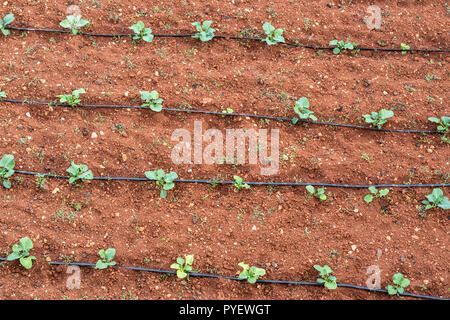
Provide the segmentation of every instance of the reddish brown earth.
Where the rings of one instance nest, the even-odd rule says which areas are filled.
[[[315,281],[317,274],[313,264],[330,265],[339,282],[366,286],[368,266],[377,265],[381,270],[381,288],[390,284],[393,273],[402,272],[412,283],[406,291],[449,298],[449,266],[448,213],[433,209],[424,219],[417,208],[431,189],[391,189],[387,198],[368,205],[363,200],[368,190],[327,188],[328,200],[322,203],[309,197],[303,187],[255,187],[237,193],[229,186],[178,184],[163,201],[151,183],[93,181],[74,188],[64,180],[48,179],[44,189],[37,189],[34,177],[16,175],[11,190],[0,189],[0,251],[4,257],[21,237],[30,236],[36,247],[31,251],[38,259],[30,270],[23,269],[17,261],[0,265],[0,291],[2,299],[124,299],[132,297],[145,299],[392,299],[386,295],[342,288],[332,291],[324,288],[269,284],[252,285],[235,281],[192,278],[190,282],[146,272],[82,269],[81,290],[66,289],[66,268],[48,266],[45,260],[96,262],[100,248],[115,247],[117,264],[168,269],[178,256],[195,254],[195,270],[233,276],[238,274],[240,261],[267,269],[266,279]],[[94,104],[140,104],[139,90],[158,90],[166,105],[216,111],[230,107],[236,112],[294,116],[293,105],[298,98],[308,95],[312,109],[321,120],[360,124],[362,115],[383,108],[394,108],[395,116],[384,127],[436,129],[426,118],[448,114],[448,54],[413,54],[360,52],[355,56],[258,43],[216,39],[205,44],[195,39],[160,39],[135,45],[127,37],[119,40],[34,32],[14,32],[8,37],[1,37],[0,87],[11,98],[54,101],[56,96],[84,86],[87,90],[82,102]],[[264,123],[251,119],[127,110],[65,109],[2,102],[0,120],[0,154],[13,153],[17,170],[64,173],[72,161],[87,164],[96,176],[143,176],[144,171],[160,168],[176,171],[180,177],[229,180],[236,174],[248,181],[302,181],[364,184],[387,183],[448,183],[450,151],[437,135],[395,134],[275,122]],[[112,5],[110,1],[73,1],[91,23],[90,32],[129,32],[128,27],[140,19],[156,33],[192,33],[191,22],[211,19],[217,34],[237,35],[246,28],[260,28],[265,21],[285,29],[285,39],[306,44],[325,45],[332,39],[348,39],[366,47],[378,47],[379,40],[396,49],[404,42],[414,48],[445,48],[448,44],[449,10],[439,1],[377,1],[385,19],[380,31],[369,31],[363,21],[367,6],[364,1],[204,1],[156,2],[132,0]],[[280,130],[280,170],[277,176],[261,177],[258,165],[174,165],[171,160],[171,133],[178,128],[192,129],[195,120],[202,121],[205,128],[264,128]],[[65,15],[67,2],[35,1],[6,1],[0,6],[2,17],[11,11],[16,18],[12,25],[56,28]],[[79,215],[70,223],[54,217],[61,210]],[[113,128],[123,124],[125,135]],[[426,74],[440,78],[427,82]],[[404,85],[414,88],[415,92],[406,91]]]

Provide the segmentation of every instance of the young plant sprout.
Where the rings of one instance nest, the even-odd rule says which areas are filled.
[[[99,255],[101,259],[98,260],[96,264],[96,269],[105,269],[109,266],[113,266],[116,265],[116,262],[111,260],[113,260],[117,251],[113,248],[109,248],[106,250],[102,249],[99,251]]]
[[[323,283],[325,287],[331,290],[336,289],[337,287],[336,277],[332,275],[333,272],[331,268],[327,265],[325,265],[322,267],[318,265],[314,265],[314,267],[319,273],[320,278],[316,279],[318,283]]]
[[[316,121],[318,119],[314,116],[314,112],[310,110],[309,109],[310,106],[309,101],[306,97],[303,97],[296,101],[294,108],[294,110],[297,114],[299,118],[295,117],[292,120],[293,124],[297,123],[299,119],[304,119],[302,120],[310,119]]]
[[[10,154],[5,154],[0,161],[0,180],[2,183],[3,187],[7,189],[11,188],[11,183],[9,179],[14,173],[14,169],[15,165],[14,156]]]
[[[335,54],[338,54],[347,50],[355,50],[358,45],[357,43],[345,42],[341,40],[333,40],[329,42],[329,45],[333,46],[337,46],[333,49],[333,53]]]
[[[24,268],[29,269],[32,267],[32,260],[36,260],[36,257],[30,255],[29,252],[33,247],[33,244],[31,239],[27,237],[26,237],[19,239],[19,244],[15,244],[11,247],[13,252],[7,256],[7,261],[11,261],[19,259],[20,263]]]
[[[85,180],[89,180],[93,179],[93,174],[91,170],[88,170],[88,166],[83,164],[77,165],[72,161],[71,160],[71,165],[66,171],[70,174],[69,181],[70,184],[73,184],[78,181],[84,182]]]
[[[162,98],[159,98],[159,93],[154,90],[150,92],[146,91],[139,91],[140,95],[141,93],[141,99],[146,102],[142,104],[143,107],[147,107],[151,109],[152,111],[159,112],[162,110],[162,106],[163,100]]]
[[[407,45],[403,43],[401,43],[400,46],[402,50],[410,50],[410,46]],[[404,56],[407,52],[408,51],[402,51],[402,53]]]
[[[4,91],[0,90],[0,99],[5,98],[7,98],[7,95]]]
[[[425,205],[424,209],[427,210],[432,209],[438,207],[443,209],[446,210],[450,209],[450,202],[448,198],[443,196],[443,192],[440,188],[437,188],[433,189],[432,193],[426,196],[427,200],[423,200],[421,203]]]
[[[269,45],[273,45],[275,44],[284,42],[285,40],[282,34],[284,30],[280,28],[276,29],[270,22],[265,22],[262,27],[266,36],[267,37],[261,40],[261,41],[265,42]]]
[[[177,270],[177,277],[181,279],[186,278],[186,276],[188,281],[189,279],[189,273],[192,272],[192,266],[194,258],[194,255],[186,255],[184,259],[180,257],[176,258],[176,263],[174,263],[169,267]]]
[[[410,280],[406,279],[401,273],[397,273],[392,277],[394,284],[395,285],[389,285],[386,287],[386,291],[387,289],[389,295],[400,295],[404,293],[404,289],[409,286],[410,282]]]
[[[389,189],[385,188],[386,189],[377,190],[376,187],[370,187],[368,188],[371,193],[372,194],[367,194],[364,198],[365,202],[369,203],[373,201],[374,198],[380,198],[385,196],[389,193]]]
[[[86,93],[85,89],[81,88],[82,89],[77,89],[72,92],[72,94],[67,94],[59,95],[56,97],[60,98],[60,103],[63,103],[68,104],[73,107],[77,106],[81,103],[80,94],[82,94]]]
[[[89,24],[89,21],[87,20],[82,19],[81,15],[70,15],[66,17],[66,19],[60,22],[60,26],[64,28],[70,29],[71,31],[74,35],[78,34],[80,29],[85,26]]]
[[[132,39],[137,40],[141,39],[147,42],[152,42],[152,41],[154,37],[152,33],[152,29],[148,28],[144,28],[146,27],[142,21],[138,21],[138,22],[130,27],[129,27],[135,34]]]
[[[309,185],[305,187],[307,188],[305,189],[309,192],[308,193],[319,199],[321,201],[325,201],[327,198],[325,194],[325,187],[317,188],[317,192],[316,190],[313,186]]]
[[[242,178],[238,176],[234,176],[235,183],[232,185],[235,187],[235,191],[239,191],[243,189],[244,188],[248,189],[251,187],[248,184],[244,183]]]
[[[442,116],[441,119],[434,117],[429,117],[428,120],[434,123],[436,123],[438,124],[437,129],[438,132],[443,134],[442,138],[441,139],[443,142],[450,143],[450,139],[446,137],[450,130],[450,117],[446,116]]]
[[[157,169],[159,170],[151,171],[146,171],[145,174],[147,178],[147,179],[156,181],[156,187],[162,190],[160,192],[160,197],[165,199],[167,195],[167,191],[172,189],[175,185],[173,181],[174,180],[178,178],[178,176],[175,172],[165,173],[165,171],[161,169]]]
[[[254,284],[258,279],[266,274],[266,272],[264,269],[253,266],[251,268],[246,264],[242,262],[241,262],[237,265],[243,268],[243,271],[240,273],[238,278],[241,280],[247,280],[249,283]]]
[[[222,113],[225,114],[221,116],[224,117],[226,113],[227,114],[230,114],[234,112],[232,108],[228,107],[224,110],[222,110]]]
[[[203,42],[211,40],[214,36],[215,29],[211,28],[210,27],[213,22],[214,21],[208,20],[206,22],[205,20],[202,24],[199,22],[193,22],[192,25],[195,26],[197,33],[194,35],[192,35],[192,38],[198,38]]]
[[[10,30],[6,29],[6,26],[12,22],[13,22],[15,18],[14,19],[14,14],[10,13],[9,13],[2,19],[0,19],[0,29],[3,34],[4,35],[6,36],[10,34]]]
[[[363,115],[364,119],[365,117],[365,122],[371,124],[379,129],[381,129],[382,125],[387,122],[387,119],[393,116],[394,112],[390,110],[387,110],[383,109],[378,112],[371,112],[371,114]]]

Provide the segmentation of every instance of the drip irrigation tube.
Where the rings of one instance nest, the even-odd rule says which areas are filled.
[[[258,279],[258,283],[279,284],[283,284],[324,287],[322,286],[324,285],[317,282],[300,281],[278,280],[270,280]],[[176,274],[177,271],[160,269],[116,265],[111,268],[121,268],[131,270],[167,274]],[[244,281],[236,277],[191,272],[189,276],[205,278],[226,279],[236,281]],[[388,291],[383,289],[378,289],[355,285],[339,283],[336,285],[340,287],[382,293],[388,293]],[[95,268],[96,264],[77,262],[70,262],[72,263],[53,261],[49,261],[48,265],[61,265],[85,267],[91,267]],[[404,296],[416,298],[436,300],[450,300],[450,299],[433,296],[416,294],[405,292],[399,296]],[[0,258],[0,261],[8,261],[4,258]]]
[[[363,47],[356,47],[355,50],[366,51],[398,52],[414,52],[437,53],[446,53],[450,51],[449,49],[405,49],[383,48]],[[57,33],[72,34],[72,32],[68,30],[25,27],[20,27],[6,26],[5,29],[21,31],[51,32]],[[293,47],[299,47],[316,50],[332,50],[336,48],[336,46],[331,47],[329,46],[317,46],[305,45],[293,42],[278,42],[281,44]],[[84,32],[79,31],[78,35],[86,36],[118,38],[123,37],[132,37],[136,34],[104,34]],[[226,36],[227,35],[215,35],[214,38],[219,39],[245,40],[258,41],[262,41],[264,38],[254,37]],[[191,38],[195,33],[189,34],[154,34],[153,37],[168,38]]]
[[[444,184],[379,184],[363,185],[341,184],[327,183],[313,182],[309,183],[297,182],[248,182],[242,181],[248,185],[265,186],[318,186],[342,188],[367,188],[372,187],[383,188],[415,188],[430,187],[434,188],[441,187],[450,187],[450,184],[442,183]],[[97,180],[110,181],[114,180],[119,181],[148,181],[146,182],[154,181],[143,177],[94,177],[89,180]],[[216,184],[233,184],[237,182],[233,181],[200,180],[194,179],[176,179],[172,182],[183,183],[193,183]],[[15,173],[25,175],[43,176],[44,177],[64,179],[69,179],[69,176],[45,173],[15,170]]]
[[[350,128],[373,131],[397,133],[417,133],[438,134],[441,132],[429,130],[399,129],[386,129],[380,128],[338,123],[318,121],[298,119],[298,122],[320,125],[332,126]],[[23,104],[30,104],[72,108],[95,108],[136,109],[144,109],[151,110],[148,108],[143,106],[121,105],[89,105],[81,104],[74,107],[70,105],[66,104],[50,102],[43,102],[2,98],[0,101],[5,102]],[[197,110],[162,107],[162,111],[175,112],[196,113],[222,116],[247,117],[251,118],[266,119],[282,121],[292,121],[294,118],[275,116],[238,113],[226,113],[202,110]]]

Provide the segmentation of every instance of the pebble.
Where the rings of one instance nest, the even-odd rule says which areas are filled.
[[[31,118],[31,115],[28,111],[25,115],[30,118]]]
[[[98,138],[98,136],[96,132],[94,132],[91,134],[91,138],[94,139]]]

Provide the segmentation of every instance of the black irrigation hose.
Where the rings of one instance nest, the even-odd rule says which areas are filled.
[[[356,47],[355,50],[366,51],[373,51],[396,52],[410,52],[443,53],[450,52],[450,49],[405,49],[383,48],[361,47]],[[61,33],[72,34],[72,32],[68,30],[54,29],[45,29],[25,27],[18,27],[6,26],[5,29],[24,31],[52,32]],[[336,48],[336,46],[331,47],[329,46],[317,46],[305,45],[293,42],[279,42],[281,44],[293,47],[299,47],[316,50],[332,50]],[[105,34],[91,33],[78,31],[78,35],[101,37],[109,37],[113,38],[128,37],[132,37],[136,34]],[[214,38],[221,39],[262,41],[264,38],[254,37],[226,36],[225,35],[215,35]],[[191,38],[195,33],[193,34],[154,34],[153,37],[170,38]]]
[[[298,122],[322,125],[351,128],[373,131],[399,133],[420,133],[439,134],[439,131],[404,129],[387,129],[357,125],[318,121],[298,119]],[[78,105],[75,107],[65,104],[48,102],[42,102],[22,100],[10,99],[2,98],[0,101],[12,103],[27,104],[31,104],[52,106],[72,108],[107,108],[128,109],[126,108],[135,109],[150,109],[142,106],[118,105]],[[226,113],[210,111],[173,108],[165,108],[164,106],[163,111],[175,112],[196,113],[225,116],[232,116],[237,117],[237,116],[254,118],[275,120],[282,121],[292,121],[293,118],[275,116],[261,115],[237,113]]]
[[[326,183],[322,183],[282,182],[243,182],[249,185],[262,186],[309,186],[307,185],[316,186],[332,187],[341,188],[367,188],[372,187],[383,188],[413,188],[430,187],[434,188],[441,187],[450,187],[450,184],[383,184],[361,185],[340,184]],[[143,177],[93,177],[91,180],[114,181],[154,181]],[[183,183],[192,183],[215,184],[233,184],[237,182],[233,181],[200,180],[194,179],[176,179],[172,182]],[[46,173],[33,172],[27,171],[15,170],[15,173],[25,175],[43,176],[44,177],[64,179],[69,179],[69,176]]]
[[[268,280],[261,279],[257,280],[258,283],[281,284],[287,284],[305,286],[316,286],[323,287],[323,284],[316,282],[300,281],[278,280]],[[165,274],[176,274],[176,271],[172,270],[168,270],[160,269],[137,267],[129,266],[121,266],[117,265],[112,268],[121,268],[130,270],[141,271]],[[236,277],[225,276],[192,272],[188,276],[208,278],[223,279],[238,281],[244,281]],[[376,289],[362,286],[354,285],[349,284],[337,283],[337,286],[346,288],[362,290],[366,291],[384,293],[388,293],[388,291],[383,289]],[[65,262],[52,261],[47,263],[50,265],[62,265],[86,267],[91,267],[95,268],[96,264],[87,263],[79,262],[73,262],[69,263]],[[450,299],[433,296],[416,294],[404,292],[401,296],[405,296],[409,297],[426,299],[437,300],[450,300]],[[0,257],[0,261],[6,261],[6,259]]]

